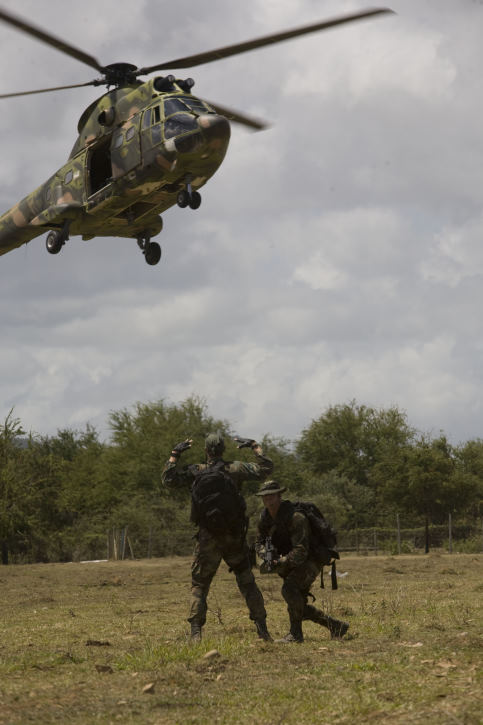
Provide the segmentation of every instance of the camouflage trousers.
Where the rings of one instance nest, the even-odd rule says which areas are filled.
[[[283,577],[284,581],[282,587],[282,595],[287,605],[289,616],[291,621],[300,622],[304,619],[312,619],[315,611],[315,608],[307,604],[307,600],[312,585],[322,568],[316,562],[311,559],[307,559],[305,563],[291,570],[287,575]]]
[[[227,535],[215,537],[205,529],[200,528],[192,565],[191,607],[188,621],[197,623],[201,626],[205,625],[207,608],[207,598],[212,580],[217,571],[222,559],[234,573],[238,587],[248,606],[250,618],[255,621],[265,619],[266,615],[263,597],[255,581],[250,564],[248,547],[245,537],[234,537]]]

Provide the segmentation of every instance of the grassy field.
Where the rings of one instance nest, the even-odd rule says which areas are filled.
[[[335,616],[350,620],[350,639],[331,641],[326,630],[310,622],[304,623],[305,644],[268,644],[257,639],[232,575],[223,564],[211,589],[208,618],[202,643],[190,646],[186,618],[189,596],[190,561],[186,558],[80,564],[53,564],[0,567],[1,638],[0,643],[0,723],[79,723],[251,723],[273,725],[315,723],[413,723],[464,724],[483,723],[482,651],[483,555],[434,554],[415,556],[344,557],[339,566],[339,590],[312,588],[318,603]],[[258,576],[269,614],[269,626],[274,636],[284,636],[289,626],[280,590],[281,580],[276,576]]]

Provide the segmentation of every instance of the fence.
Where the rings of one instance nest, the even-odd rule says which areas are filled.
[[[426,536],[428,536],[428,548],[445,549],[448,553],[465,552],[474,553],[483,552],[483,522],[480,526],[465,524],[454,524],[450,514],[446,525],[429,525],[427,532],[425,526],[413,528],[402,528],[398,516],[396,518],[396,526],[392,528],[374,527],[370,528],[339,531],[338,538],[338,547],[341,552],[356,552],[362,554],[368,554],[389,553],[394,554],[409,553],[421,550],[426,550]]]
[[[131,541],[127,533],[129,528],[125,527],[121,529],[114,528],[107,533],[107,559],[119,560],[123,560],[126,558],[127,548],[129,548],[130,557],[134,559],[134,553]]]
[[[400,524],[399,516],[396,516],[396,526],[392,528],[388,527],[357,528],[352,530],[342,530],[338,532],[338,547],[341,552],[353,552],[364,555],[412,553],[426,549],[426,534],[430,548],[444,549],[450,553],[466,552],[473,553],[483,552],[483,520],[480,525],[468,524],[455,524],[449,516],[447,525],[429,525],[427,533],[425,526],[413,528],[403,528]],[[178,531],[174,536],[177,542],[173,549],[167,548],[164,540],[159,539],[151,526],[142,537],[138,531],[133,540],[128,534],[128,527],[110,530],[107,535],[107,558],[117,560],[128,558],[150,558],[175,554],[186,555],[191,553],[193,547],[192,530],[183,531],[184,537]],[[253,543],[256,535],[255,530],[249,530],[249,542]]]

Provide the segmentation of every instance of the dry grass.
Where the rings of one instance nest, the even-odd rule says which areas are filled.
[[[306,641],[303,645],[267,644],[257,639],[234,580],[223,564],[214,582],[209,602],[210,610],[203,643],[193,646],[188,643],[186,617],[189,595],[189,559],[177,558],[131,562],[0,567],[1,638],[0,643],[0,724],[31,723],[229,723],[284,724],[325,723],[470,724],[483,723],[483,703],[481,682],[482,644],[483,555],[430,555],[391,557],[344,557],[338,570],[345,573],[338,591],[312,589],[329,613],[350,620],[352,639],[331,642],[326,631],[311,622],[304,625]],[[278,576],[258,577],[266,599],[270,628],[275,636],[285,635],[288,623]],[[216,648],[220,655],[208,660],[203,655]]]

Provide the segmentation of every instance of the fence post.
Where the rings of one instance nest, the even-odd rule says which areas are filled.
[[[149,529],[148,549],[148,558],[149,560],[152,556],[152,526],[150,526]]]
[[[453,553],[452,538],[452,517],[450,512],[448,515],[448,519],[449,539],[449,553],[451,554]]]
[[[112,531],[113,539],[113,558],[114,560],[118,560],[118,547],[117,532],[114,526]]]
[[[375,528],[374,531],[374,552],[377,557],[378,551],[377,535],[377,531]]]
[[[426,515],[425,520],[425,554],[428,554],[430,549],[429,536],[429,517],[430,516]]]
[[[400,522],[399,513],[396,514],[397,530],[397,549],[399,556],[401,553],[401,541]]]
[[[127,539],[127,533],[128,527],[126,526],[121,532],[122,537],[121,556],[121,560],[125,560],[125,555]]]

